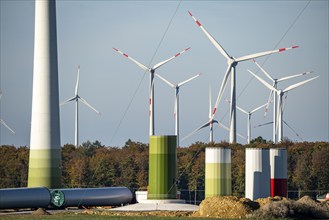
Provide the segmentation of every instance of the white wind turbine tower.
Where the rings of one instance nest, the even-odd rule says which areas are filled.
[[[206,30],[201,24],[192,14],[189,10],[188,12],[190,15],[205,34],[211,42],[227,60],[228,66],[221,85],[213,112],[212,114],[215,115],[220,100],[226,85],[229,74],[231,73],[231,88],[230,123],[230,138],[229,143],[236,143],[236,81],[236,67],[239,62],[245,61],[272,54],[285,51],[291,49],[298,48],[298,46],[294,46],[270,51],[262,52],[241,57],[237,58],[230,56],[218,42]]]
[[[319,77],[319,76],[294,84],[282,90],[279,90],[271,85],[261,78],[251,71],[249,69],[248,71],[255,77],[264,85],[271,90],[277,93],[278,99],[277,119],[276,131],[278,128],[278,141],[281,142],[282,142],[283,134],[283,95],[289,91],[294,89],[302,85]]]
[[[0,118],[0,124],[1,124],[14,134],[15,134],[15,131],[11,128],[8,126],[4,120]],[[2,91],[0,91],[0,101],[2,96]]]
[[[174,107],[175,125],[175,134],[177,137],[177,146],[180,146],[179,137],[179,91],[180,87],[201,75],[201,73],[198,74],[180,83],[176,84],[176,85],[170,82],[159,74],[154,74],[158,77],[163,81],[169,85],[171,87],[175,89],[175,100]]]
[[[92,106],[84,99],[80,97],[78,93],[79,84],[80,68],[80,64],[78,67],[78,71],[76,84],[75,91],[75,95],[69,99],[60,104],[61,105],[67,104],[68,103],[72,101],[75,101],[75,138],[75,146],[78,147],[79,141],[79,134],[78,117],[78,102],[80,101],[98,114],[100,115],[101,113]]]
[[[238,106],[236,106],[237,109],[244,113],[248,116],[247,121],[247,143],[250,144],[251,138],[251,118],[252,114],[259,110],[260,109],[267,105],[267,103],[264,104],[250,111],[247,111]],[[229,104],[230,101],[226,99],[226,100]]]
[[[147,67],[133,58],[115,48],[113,48],[115,51],[121,54],[132,61],[136,64],[142,69],[146,72],[149,72],[150,74],[149,93],[149,115],[150,119],[149,123],[149,135],[152,136],[155,134],[154,130],[154,78],[155,70],[177,57],[186,51],[190,49],[190,47],[189,47],[177,54],[168,59],[163,61],[156,64],[152,67],[151,68]]]
[[[268,101],[268,103],[266,108],[264,117],[265,117],[270,103],[272,99],[272,95],[273,97],[273,143],[277,143],[277,135],[276,131],[277,117],[276,119],[277,111],[277,103],[276,96],[273,96],[273,90],[271,90]],[[266,76],[268,78],[273,82],[272,86],[277,89],[277,84],[280,82],[297,77],[312,73],[314,71],[310,71],[302,73],[276,79],[274,78],[266,71],[254,60],[253,61],[258,67]]]

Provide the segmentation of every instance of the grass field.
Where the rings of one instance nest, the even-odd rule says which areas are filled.
[[[135,219],[140,220],[144,219],[151,220],[162,220],[160,219],[169,220],[218,220],[215,218],[205,218],[183,217],[165,217],[143,216],[107,216],[97,215],[75,214],[60,214],[58,215],[43,215],[39,216],[35,215],[0,215],[0,219],[3,220],[24,219],[33,219],[58,220],[62,219],[69,220],[90,220],[88,219],[97,220],[101,220],[105,219],[114,220],[133,220]]]

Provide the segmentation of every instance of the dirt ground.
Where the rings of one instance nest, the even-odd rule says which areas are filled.
[[[172,217],[200,217],[223,218],[284,218],[313,219],[329,219],[329,202],[319,202],[307,196],[305,196],[296,201],[290,200],[283,197],[266,198],[258,199],[255,202],[245,198],[241,198],[233,196],[216,196],[218,197],[213,197],[203,200],[199,206],[199,210],[195,212],[169,211],[133,212],[124,212],[112,211],[109,209],[86,209],[81,213],[95,215],[122,216],[149,216]],[[39,209],[31,213],[35,215],[48,215],[50,214],[42,209]]]

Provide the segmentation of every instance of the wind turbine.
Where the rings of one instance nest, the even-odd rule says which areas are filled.
[[[115,51],[121,54],[132,61],[142,69],[146,72],[149,72],[150,74],[149,93],[149,118],[150,116],[149,135],[151,136],[155,134],[154,129],[154,81],[153,83],[154,79],[155,70],[167,63],[173,59],[177,57],[186,51],[190,49],[190,47],[184,50],[168,59],[163,61],[156,64],[152,67],[151,68],[147,67],[133,58],[124,53],[119,50],[115,48],[113,48]]]
[[[264,104],[250,111],[247,111],[238,106],[236,106],[237,109],[244,113],[248,116],[247,121],[247,143],[250,144],[251,136],[251,118],[252,114],[259,110],[260,109],[267,105],[267,103]],[[226,99],[226,100],[229,104],[230,101]]]
[[[255,77],[264,85],[271,90],[277,93],[278,99],[277,117],[278,121],[277,119],[276,131],[278,128],[278,141],[281,142],[282,142],[283,134],[283,95],[289,91],[290,91],[302,85],[319,77],[319,76],[294,84],[282,90],[279,90],[271,85],[261,78],[251,71],[249,69],[248,72],[249,72]]]
[[[230,129],[221,123],[214,119],[214,115],[212,113],[212,107],[211,88],[209,85],[209,120],[201,126],[193,131],[182,139],[183,140],[184,140],[193,135],[202,129],[208,127],[210,128],[209,141],[211,143],[213,143],[213,124],[217,123],[219,127],[221,127],[228,131],[230,131]],[[240,137],[244,139],[246,138],[239,134],[236,134]]]
[[[192,14],[189,10],[188,12],[190,15],[205,34],[211,42],[227,60],[228,66],[221,85],[216,102],[214,109],[212,114],[215,115],[220,100],[226,85],[229,74],[231,73],[231,88],[230,123],[230,143],[236,143],[236,81],[236,67],[239,62],[241,62],[276,53],[285,51],[291,49],[298,48],[298,46],[294,46],[286,48],[282,48],[275,50],[257,53],[236,58],[228,54],[225,50],[211,35]]]
[[[266,71],[253,59],[253,61],[258,67],[265,75],[268,78],[273,82],[272,86],[277,89],[277,84],[280,82],[297,77],[309,74],[313,72],[314,71],[310,71],[297,74],[277,79],[274,78]],[[272,99],[272,95],[273,97],[273,138],[273,143],[277,143],[277,135],[276,131],[277,117],[276,119],[277,111],[277,103],[276,96],[273,96],[273,90],[271,90],[265,112],[264,117],[265,117],[270,103]]]
[[[11,128],[8,126],[4,120],[0,118],[0,124],[1,124],[14,134],[15,134],[15,131]],[[0,91],[0,101],[2,96],[2,91]]]
[[[78,69],[77,78],[75,90],[75,95],[71,98],[67,100],[60,104],[61,106],[68,103],[72,101],[75,101],[75,108],[76,106],[75,113],[75,146],[78,147],[79,141],[78,143],[79,136],[78,138],[79,133],[78,120],[78,102],[80,101],[88,107],[94,111],[98,114],[100,115],[101,113],[92,106],[84,99],[80,97],[78,93],[79,83],[80,70],[80,66],[79,64]]]
[[[175,134],[177,137],[177,146],[180,146],[179,137],[179,91],[180,87],[201,75],[201,73],[198,74],[180,83],[176,84],[176,85],[170,82],[159,74],[154,74],[158,77],[163,81],[169,85],[171,87],[175,89],[175,100],[174,107],[175,125]]]

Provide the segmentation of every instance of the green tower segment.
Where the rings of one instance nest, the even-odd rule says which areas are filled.
[[[232,194],[231,177],[231,149],[223,148],[208,147],[206,148],[205,171],[205,196],[206,198],[214,196],[223,196]]]
[[[32,150],[31,148],[30,153],[29,167],[28,180],[28,187],[33,187],[42,186],[50,188],[61,188],[61,175],[62,177],[61,169],[61,149],[44,149]]]
[[[150,136],[149,159],[149,178],[148,195],[148,199],[176,199],[177,190],[176,183],[177,173],[176,169],[177,159],[176,151],[177,137],[175,136]]]

